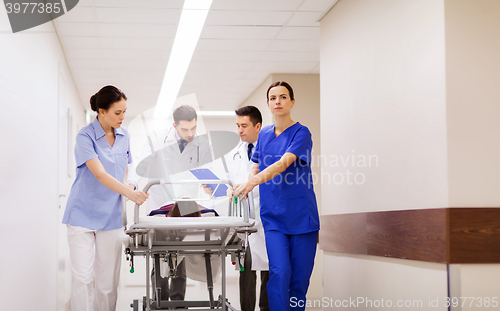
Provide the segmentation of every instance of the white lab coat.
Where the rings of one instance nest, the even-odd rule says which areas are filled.
[[[212,161],[212,152],[206,135],[196,135],[194,139],[186,145],[184,150],[181,154],[178,142],[179,137],[174,127],[168,129],[157,130],[151,132],[151,139],[155,153],[161,150],[163,157],[170,160],[163,162],[166,179],[171,180],[194,180],[197,178],[188,170],[204,166]],[[156,185],[150,188],[149,193],[149,197],[146,201],[146,205],[149,212],[162,206],[173,202],[174,199],[183,195],[187,195],[193,197],[201,197],[205,195],[200,184],[193,184],[187,185],[178,184],[171,186],[165,185],[174,198],[169,197],[161,185]],[[142,149],[131,165],[129,172],[128,182],[137,186],[141,177],[136,174],[136,168],[142,160],[153,153],[148,142]],[[171,174],[172,170],[180,173]],[[159,178],[151,178],[147,181],[153,180]]]
[[[260,217],[259,188],[257,185],[249,196],[249,197],[253,197],[253,202],[254,210],[251,211],[251,217],[255,219],[255,223],[254,227],[258,230],[257,233],[251,234],[249,237],[249,241],[252,259],[252,270],[258,271],[269,270],[264,231]],[[236,184],[248,181],[248,177],[251,169],[254,163],[249,159],[247,151],[248,147],[248,142],[242,142],[235,152],[233,152],[226,156],[227,164],[229,172],[229,177],[234,184]],[[255,147],[257,142],[253,143]]]

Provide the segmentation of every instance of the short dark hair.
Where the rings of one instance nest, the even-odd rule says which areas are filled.
[[[126,96],[121,90],[116,87],[111,85],[107,85],[102,88],[95,94],[90,98],[90,105],[92,110],[99,113],[99,109],[103,109],[107,111],[111,105],[123,99],[127,100]]]
[[[239,116],[249,116],[249,118],[253,125],[256,126],[257,122],[262,124],[262,116],[260,111],[257,107],[253,106],[245,106],[235,110],[236,115]]]
[[[175,124],[178,125],[181,120],[190,121],[194,119],[198,120],[197,119],[197,114],[194,108],[188,105],[183,105],[176,108],[173,113],[173,116]]]
[[[294,93],[292,88],[287,82],[283,81],[279,81],[270,85],[267,91],[267,101],[269,101],[269,91],[274,87],[279,86],[283,86],[287,88],[289,92],[290,100],[294,100]]]

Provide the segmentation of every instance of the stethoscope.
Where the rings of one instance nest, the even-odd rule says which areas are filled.
[[[197,155],[196,164],[198,167],[200,160],[200,155],[199,142],[199,138],[197,133],[195,133],[196,138],[198,143],[196,147],[197,147]],[[165,144],[168,137],[169,137],[170,133],[173,128],[173,126],[171,126],[167,133],[167,134],[164,139],[163,143]],[[191,164],[193,158],[191,156],[190,161]]]
[[[242,157],[240,153],[240,148],[244,143],[245,142],[241,142],[238,146],[237,151],[233,156],[233,162],[235,159],[237,155],[239,158],[239,160],[242,160]]]
[[[238,151],[234,154],[232,159],[233,159],[234,162],[236,156],[238,156],[241,161],[242,159],[242,157],[240,153],[240,148],[243,144],[243,142],[242,142],[238,145],[237,150]]]
[[[240,151],[240,148],[243,144],[244,143],[240,143],[238,146],[237,150],[235,154],[233,154],[233,162],[236,158],[237,155],[240,159],[240,160],[244,158],[241,157]]]

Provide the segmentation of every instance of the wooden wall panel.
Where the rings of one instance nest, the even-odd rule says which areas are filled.
[[[357,254],[362,254],[441,263],[500,263],[500,208],[443,208],[437,209],[408,210],[334,215],[321,215],[320,248],[327,251]]]
[[[450,263],[500,263],[500,208],[453,208],[450,214]]]
[[[444,263],[447,261],[446,252],[446,210],[442,209],[432,209],[430,210],[418,210],[396,211],[367,213],[368,221],[368,254],[370,255],[408,259]]]
[[[354,214],[332,215],[333,217],[322,218],[320,226],[330,228],[327,230],[319,230],[319,244],[320,248],[324,249],[326,248],[331,251],[344,253],[367,254],[367,247],[366,243],[367,239],[367,217],[366,213],[358,213]]]

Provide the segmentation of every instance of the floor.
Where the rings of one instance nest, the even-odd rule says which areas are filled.
[[[142,305],[142,297],[145,296],[145,260],[143,259],[135,263],[135,271],[131,275],[129,271],[128,262],[124,262],[123,265],[118,297],[117,310],[132,310],[130,305],[134,299],[138,299]],[[227,259],[226,268],[226,296],[231,305],[239,310],[240,306],[239,299],[239,274]],[[208,300],[208,291],[205,283],[187,279],[186,300]],[[214,297],[216,300],[221,292],[221,279],[219,278],[214,284]]]

